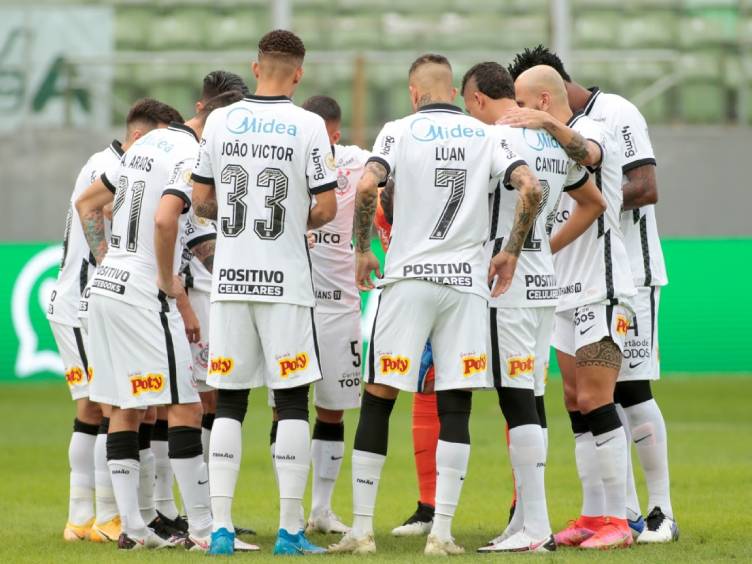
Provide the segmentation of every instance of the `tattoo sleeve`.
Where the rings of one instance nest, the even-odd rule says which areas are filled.
[[[381,163],[371,161],[366,167],[365,173],[359,182],[355,205],[355,219],[354,226],[357,251],[362,253],[370,251],[370,236],[378,198],[378,184],[386,178],[387,173],[386,169]]]
[[[215,240],[207,240],[197,245],[191,249],[191,253],[199,260],[210,273],[213,272],[213,262],[215,254],[216,242]]]
[[[104,216],[101,209],[97,209],[88,212],[85,216],[81,217],[81,222],[87,242],[97,264],[101,263],[107,251],[107,245],[104,226]]]
[[[392,224],[393,220],[394,200],[394,191],[395,185],[393,177],[390,176],[387,180],[386,185],[381,193],[381,205],[386,219],[389,224]]]
[[[205,201],[194,204],[194,212],[197,216],[212,220],[217,220],[218,206],[216,199],[210,198]]]
[[[579,367],[602,367],[612,369],[617,371],[621,368],[622,355],[619,349],[615,343],[609,339],[604,340],[585,346],[577,350],[576,355],[576,365]]]
[[[572,140],[563,147],[567,155],[576,162],[581,164],[588,158],[587,140],[579,133],[573,130]]]
[[[542,195],[539,182],[526,165],[516,167],[510,178],[510,183],[519,193],[519,198],[515,210],[515,215],[508,241],[504,249],[506,252],[516,256],[520,255],[525,240],[536,218]]]

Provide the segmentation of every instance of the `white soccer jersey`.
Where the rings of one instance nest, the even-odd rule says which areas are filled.
[[[211,240],[216,240],[217,235],[215,222],[199,217],[189,212],[185,227],[185,246],[183,247],[182,260],[180,271],[185,287],[207,293],[211,293],[212,273],[208,271],[202,262],[195,257],[191,251],[198,244]]]
[[[584,109],[584,113],[604,127],[613,130],[617,139],[624,184],[627,180],[626,173],[630,170],[648,164],[656,164],[646,122],[639,110],[630,102],[619,95],[601,92],[598,88],[593,88],[591,97]],[[622,212],[621,217],[621,226],[634,280],[635,286],[662,286],[668,283],[666,268],[658,232],[654,204]]]
[[[525,241],[520,255],[512,284],[506,293],[490,300],[491,307],[538,307],[553,306],[557,305],[558,291],[553,260],[549,243],[549,238],[561,192],[579,188],[588,180],[588,172],[568,157],[556,140],[547,131],[521,128],[504,128],[504,134],[512,149],[523,158],[539,180],[542,190],[542,200],[534,223]],[[489,258],[499,252],[508,238],[513,225],[519,194],[512,186],[504,186],[498,181],[494,181],[490,221],[491,225],[491,234],[486,246]]]
[[[464,114],[456,106],[448,104],[429,104],[410,116],[386,124],[377,138],[371,159],[382,164],[395,177],[395,198],[392,237],[386,257],[384,277],[378,284],[382,286],[404,279],[415,278],[451,286],[457,290],[476,294],[486,299],[490,296],[487,280],[488,263],[483,246],[489,235],[489,194],[493,185],[489,185],[489,178],[501,176],[506,185],[514,168],[525,163],[510,147],[503,136],[510,128],[492,127]]]
[[[593,172],[596,184],[601,191],[607,204],[607,209],[581,236],[554,255],[554,264],[560,291],[557,311],[565,311],[580,306],[605,302],[614,304],[626,301],[636,293],[619,223],[619,218],[622,202],[621,180],[622,174],[617,142],[613,132],[603,128],[579,112],[567,124],[586,138],[594,140],[601,146],[603,155],[600,167]],[[576,203],[569,195],[563,192],[555,218],[552,235],[556,233],[574,210]]]
[[[311,251],[314,290],[316,297],[316,309],[322,313],[335,313],[360,309],[360,298],[355,282],[355,258],[352,240],[356,187],[363,173],[366,161],[370,156],[369,152],[353,145],[347,146],[336,145],[333,150],[337,173],[337,214],[334,220],[317,230],[313,231],[315,244]]]
[[[114,140],[107,148],[91,156],[78,175],[71,198],[66,220],[62,259],[58,276],[48,307],[47,318],[52,321],[76,327],[81,326],[78,318],[79,302],[95,268],[95,261],[87,243],[75,203],[79,196],[107,169],[118,163],[123,153],[120,141]]]
[[[185,202],[175,245],[173,272],[178,273],[184,244],[185,214],[191,207],[190,175],[198,153],[198,141],[192,129],[180,123],[173,123],[167,128],[155,129],[134,143],[124,155],[118,165],[103,173],[102,179],[106,186],[115,193],[111,239],[106,256],[97,269],[93,279],[91,292],[117,299],[142,308],[164,312],[174,310],[174,299],[166,297],[157,285],[157,267],[154,249],[154,219],[162,196],[168,194],[180,197]]]
[[[192,176],[196,182],[215,185],[218,207],[218,235],[214,266],[212,301],[257,301],[285,303],[311,307],[315,304],[311,276],[306,231],[312,195],[334,189],[337,185],[331,149],[323,120],[320,116],[296,106],[285,96],[250,96],[243,100],[212,112],[206,123],[199,157]]]

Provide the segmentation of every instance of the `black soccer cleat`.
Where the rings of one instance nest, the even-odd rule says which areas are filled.
[[[183,533],[181,534],[187,535],[189,531],[189,526],[186,518],[180,515],[176,516],[175,520],[167,517],[163,514],[157,510],[158,519],[168,528],[172,529],[174,534]]]
[[[432,527],[435,509],[432,506],[418,502],[416,511],[400,526],[395,528],[390,532],[395,536],[419,536],[428,534]]]

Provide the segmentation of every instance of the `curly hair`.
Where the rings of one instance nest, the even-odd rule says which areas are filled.
[[[268,55],[283,56],[289,58],[302,60],[306,52],[305,47],[301,39],[291,31],[278,29],[269,32],[262,37],[258,43],[259,55]]]
[[[244,96],[248,96],[250,92],[247,86],[241,77],[234,73],[222,70],[217,70],[209,73],[203,78],[202,100],[208,100],[226,92],[234,90],[238,91]]]
[[[526,48],[522,53],[518,53],[511,64],[509,65],[508,70],[514,80],[521,74],[528,69],[538,65],[546,65],[555,69],[565,82],[571,82],[571,78],[564,68],[563,62],[557,55],[544,46],[540,44],[532,49]]]
[[[126,118],[126,125],[129,126],[133,123],[138,122],[144,122],[148,124],[153,128],[161,124],[168,124],[172,122],[184,123],[184,119],[178,111],[169,105],[152,98],[144,98],[135,102],[131,107]]]
[[[461,92],[464,94],[465,89],[469,81],[474,77],[477,84],[478,90],[490,98],[496,100],[504,98],[515,99],[515,94],[514,83],[508,71],[501,65],[495,62],[485,62],[477,64],[470,68],[464,76],[462,81]]]

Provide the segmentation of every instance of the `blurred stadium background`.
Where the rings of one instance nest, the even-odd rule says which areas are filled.
[[[0,295],[0,379],[43,378],[58,372],[60,363],[43,313],[60,251],[66,209],[75,176],[88,156],[122,134],[122,121],[131,102],[147,94],[175,105],[185,116],[190,115],[204,74],[219,67],[240,73],[253,86],[249,68],[259,36],[273,27],[291,28],[302,36],[309,52],[297,102],[316,92],[333,95],[343,107],[345,140],[368,147],[382,123],[410,112],[406,70],[415,55],[429,50],[448,54],[459,77],[472,63],[489,59],[507,63],[520,48],[544,43],[561,54],[576,81],[628,96],[647,117],[659,164],[659,222],[671,277],[662,299],[661,340],[664,372],[752,372],[748,330],[752,309],[748,296],[752,266],[751,194],[747,158],[752,139],[748,123],[752,118],[752,0],[308,0],[160,0],[48,1],[0,3],[0,167],[3,179],[3,219],[0,223]]]

